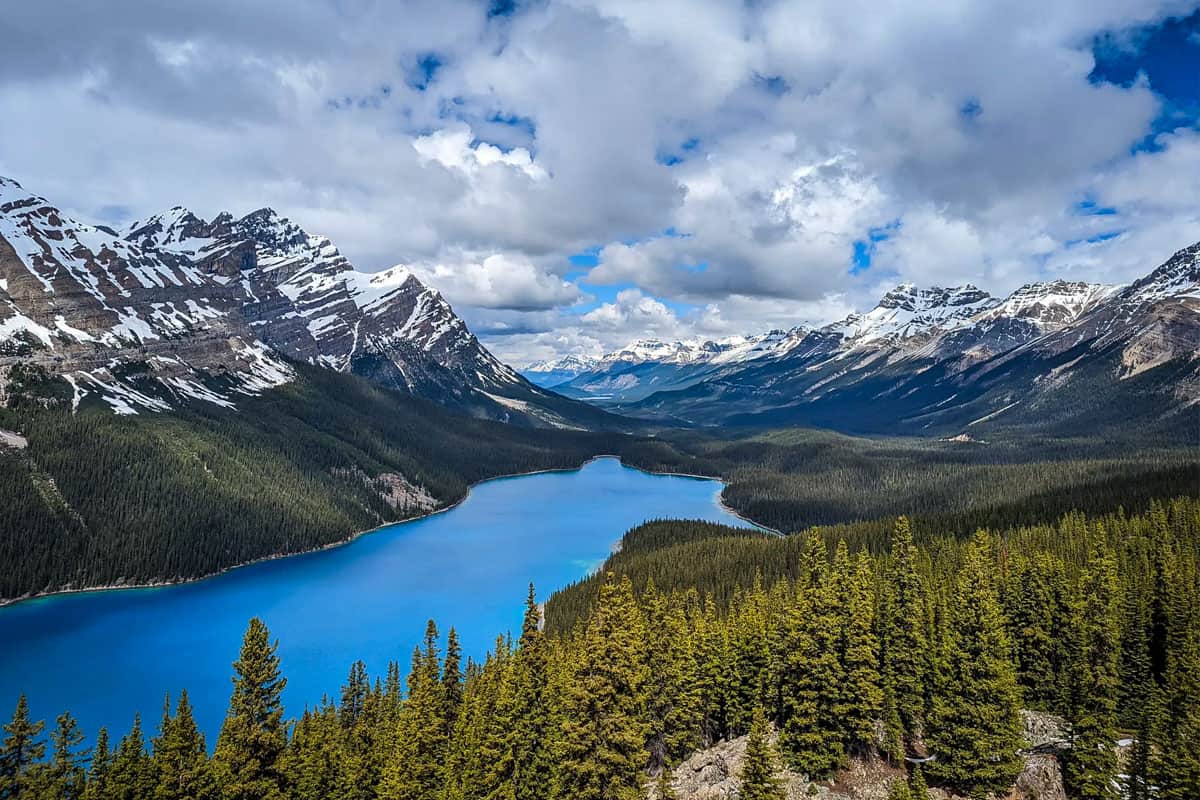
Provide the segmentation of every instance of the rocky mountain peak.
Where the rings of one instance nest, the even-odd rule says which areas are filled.
[[[358,374],[388,387],[499,418],[519,417],[556,425],[557,414],[538,404],[563,400],[539,392],[489,354],[445,300],[402,265],[377,273],[358,272],[328,238],[314,235],[267,207],[236,219],[226,211],[207,221],[180,205],[130,225],[121,233],[71,220],[53,206],[7,179],[0,183],[0,384],[7,370],[18,360],[34,361],[74,386],[76,405],[96,396],[120,413],[165,409],[188,398],[234,406],[236,394],[256,393],[294,378],[285,358]]]

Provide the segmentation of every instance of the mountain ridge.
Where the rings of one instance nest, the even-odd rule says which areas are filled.
[[[98,400],[120,414],[162,410],[197,400],[233,406],[238,396],[262,392],[294,380],[293,360],[360,375],[384,387],[433,400],[469,414],[525,424],[573,427],[608,415],[535,387],[488,352],[441,295],[401,264],[378,273],[359,273],[327,237],[309,234],[297,224],[266,207],[237,218],[225,211],[207,221],[180,205],[117,230],[76,221],[12,179],[0,178],[0,370],[7,372],[17,363],[32,363],[72,385],[72,405]]]
[[[1140,280],[1118,286],[1057,279],[1025,284],[1001,299],[972,286],[918,288],[904,283],[886,293],[874,308],[815,329],[801,327],[738,339],[751,343],[685,362],[675,359],[621,359],[620,354],[639,349],[632,345],[597,359],[553,386],[556,392],[602,404],[621,413],[692,424],[813,424],[874,433],[900,423],[901,429],[929,432],[982,424],[1023,402],[1021,395],[1041,396],[1043,404],[1074,375],[1088,372],[1104,396],[1123,381],[1169,363],[1181,363],[1177,377],[1149,376],[1162,381],[1151,406],[1165,413],[1186,408],[1196,383],[1196,351],[1200,349],[1200,246],[1185,247]],[[860,428],[848,416],[872,417],[879,423]],[[885,401],[898,403],[895,414],[882,413],[877,406]],[[1041,363],[1039,375],[1016,375],[1034,362]],[[548,376],[562,365],[552,361],[540,367]],[[1092,344],[1069,359],[1061,355],[1085,343]],[[1106,351],[1108,343],[1120,344],[1118,355]],[[702,344],[688,342],[693,352],[705,352]],[[671,352],[670,344],[658,344],[657,350]],[[1159,399],[1177,400],[1159,409]],[[1047,418],[1058,413],[1049,402]],[[990,393],[998,402],[980,399]]]

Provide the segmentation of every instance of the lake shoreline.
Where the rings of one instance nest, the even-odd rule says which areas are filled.
[[[453,510],[467,500],[475,487],[489,482],[543,474],[581,471],[591,463],[604,459],[614,458],[624,467],[652,475],[682,477],[720,482],[723,486],[727,485],[721,477],[675,472],[660,472],[626,464],[617,454],[596,454],[574,467],[556,467],[497,475],[471,484],[460,498],[446,505],[409,518],[385,523],[352,533],[347,537],[316,547],[292,552],[271,554],[229,566],[200,576],[135,583],[124,583],[65,589],[36,593],[9,599],[0,599],[0,609],[25,603],[71,595],[131,590],[163,588],[198,583],[222,576],[235,570],[277,560],[319,553],[347,546],[364,536],[398,525],[422,520]],[[745,522],[776,536],[783,536],[782,532],[759,523],[728,506],[718,492],[717,504],[721,509]]]

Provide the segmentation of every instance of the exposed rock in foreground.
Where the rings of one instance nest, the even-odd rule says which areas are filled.
[[[1066,800],[1057,750],[1061,750],[1066,737],[1066,725],[1060,717],[1036,712],[1023,712],[1026,744],[1031,750],[1024,756],[1024,767],[1004,800]],[[810,782],[804,775],[787,768],[780,769],[776,774],[789,800],[886,800],[893,782],[906,779],[906,771],[877,758],[852,760],[850,766],[838,773],[833,781]],[[672,786],[678,800],[735,800],[740,797],[740,774],[743,766],[748,736],[743,736],[698,752],[674,770]],[[929,788],[929,800],[965,800],[940,788]],[[658,799],[652,782],[647,793],[652,800]]]

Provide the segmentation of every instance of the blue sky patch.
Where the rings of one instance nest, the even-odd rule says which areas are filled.
[[[412,88],[423,92],[434,82],[438,70],[443,66],[444,62],[438,54],[431,52],[418,54],[414,65],[408,71],[408,83]]]
[[[1145,138],[1134,144],[1131,151],[1156,151],[1162,148],[1155,140],[1159,134],[1181,127],[1195,126],[1200,118],[1200,10],[1186,17],[1170,18],[1158,24],[1146,26],[1129,31],[1108,32],[1095,37],[1092,49],[1096,63],[1088,79],[1095,84],[1108,83],[1127,88],[1132,86],[1144,75],[1151,89],[1162,100],[1162,109]]]
[[[775,97],[779,97],[790,92],[790,86],[786,80],[781,76],[775,75],[763,75],[756,72],[753,76],[754,85],[769,94]]]
[[[870,228],[866,239],[858,240],[853,243],[850,274],[856,275],[870,269],[877,244],[890,238],[901,226],[901,220],[897,219],[883,226]]]

